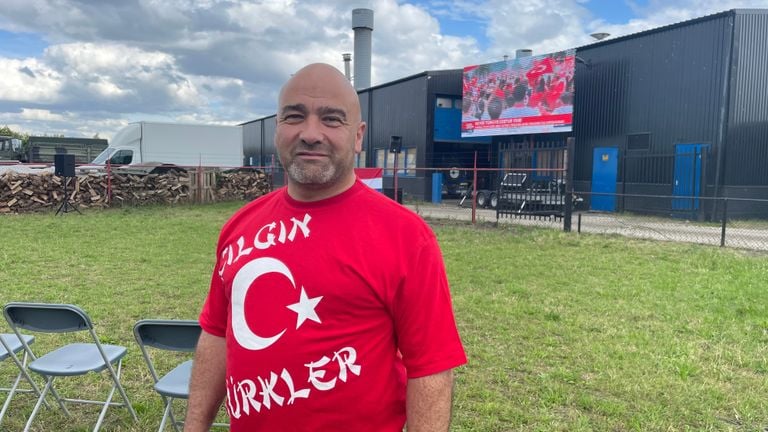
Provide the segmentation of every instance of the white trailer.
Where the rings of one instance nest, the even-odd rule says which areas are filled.
[[[243,130],[241,126],[199,125],[149,122],[144,121],[130,124],[116,134],[110,141],[109,146],[93,160],[92,165],[104,165],[108,163],[116,165],[171,164],[187,167],[197,166],[230,168],[241,167],[244,161],[243,150]]]

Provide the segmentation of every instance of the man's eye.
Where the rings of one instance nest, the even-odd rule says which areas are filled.
[[[299,114],[288,114],[282,117],[284,122],[294,123],[302,120],[303,116]]]
[[[339,117],[332,116],[328,116],[323,118],[323,122],[331,126],[339,126],[343,124],[343,120]]]

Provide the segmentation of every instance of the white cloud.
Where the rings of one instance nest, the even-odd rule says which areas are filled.
[[[584,23],[589,19],[590,15],[586,8],[577,2],[571,0],[529,1],[516,0],[512,2],[497,0],[490,0],[483,9],[487,14],[488,23],[487,36],[493,40],[493,46],[489,51],[499,57],[505,54],[514,56],[515,50],[523,48],[532,49],[535,55],[558,51],[582,45],[588,38],[584,30]]]
[[[429,14],[426,9],[408,4],[399,4],[386,0],[377,0],[373,6],[375,12],[373,38],[373,70],[372,83],[376,84],[389,81],[426,70],[432,70],[460,68],[478,55],[479,51],[476,40],[469,37],[463,38],[443,35],[437,19]]]
[[[178,109],[192,109],[199,106],[203,102],[196,88],[190,81],[190,77],[180,70],[173,56],[163,52],[151,51],[119,44],[71,43],[51,46],[47,48],[43,57],[47,64],[57,68],[62,77],[61,95],[68,103],[75,104],[82,100],[89,100],[94,107],[115,111],[152,108],[157,110]]]
[[[39,109],[22,108],[22,113],[21,111],[20,117],[25,120],[31,120],[54,121],[63,121],[67,118],[63,115],[50,112],[52,111]]]
[[[2,78],[0,82],[0,100],[21,102],[26,101],[37,101],[43,103],[51,103],[57,101],[61,87],[61,75],[44,63],[36,59],[27,59],[21,60],[0,58],[0,71],[2,71]]]

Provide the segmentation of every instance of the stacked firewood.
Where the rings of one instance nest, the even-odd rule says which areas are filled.
[[[185,172],[170,171],[163,174],[152,174],[142,175],[113,173],[111,177],[112,205],[121,204],[139,205],[146,204],[173,204],[190,201],[189,186],[190,180]]]
[[[62,179],[49,173],[39,174],[32,174],[16,173],[11,170],[0,174],[0,213],[36,211],[43,210],[54,206],[63,198],[63,186]]]
[[[37,173],[21,173],[10,171],[0,173],[0,213],[22,213],[55,210],[64,202],[66,185],[66,197],[72,205],[81,208],[100,208],[118,205],[169,204],[195,201],[194,194],[190,193],[192,182],[188,172],[172,170],[161,174],[139,174],[113,173],[109,176],[104,173],[89,173],[67,178],[56,176],[49,172]],[[269,191],[270,187],[267,177],[262,171],[220,174],[214,192],[217,200],[245,199],[250,200]]]
[[[250,201],[258,197],[267,193],[271,190],[271,180],[269,176],[262,171],[254,170],[239,170],[234,171],[219,173],[216,180],[216,199],[220,201],[233,200],[245,200]]]

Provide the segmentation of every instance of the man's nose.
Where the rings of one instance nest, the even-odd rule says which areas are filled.
[[[321,143],[323,138],[323,125],[319,118],[315,116],[309,116],[305,121],[302,129],[300,134],[300,138],[305,144],[312,145]]]

